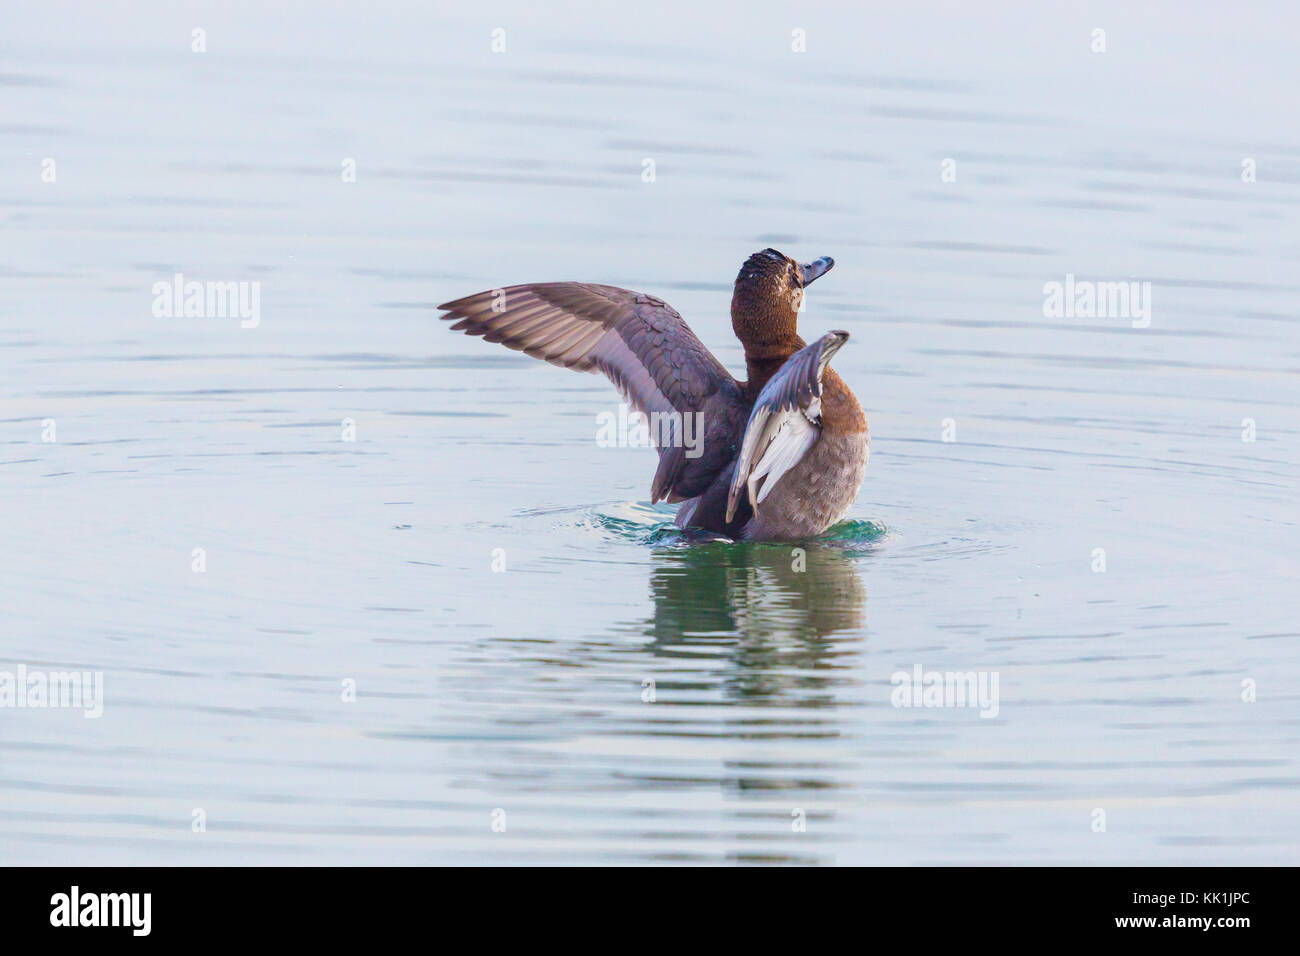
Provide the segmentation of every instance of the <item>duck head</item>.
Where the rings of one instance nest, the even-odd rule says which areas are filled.
[[[738,339],[744,344],[747,356],[758,357],[788,355],[803,344],[798,338],[797,321],[805,287],[832,268],[834,261],[829,257],[822,257],[802,264],[774,249],[767,248],[750,256],[742,266],[735,282],[731,310],[733,329]]]

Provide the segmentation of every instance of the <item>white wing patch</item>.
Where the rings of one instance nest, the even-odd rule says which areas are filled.
[[[771,434],[749,476],[747,483],[750,500],[756,508],[785,474],[800,461],[816,441],[820,433],[820,426],[814,422],[820,416],[820,403],[818,400],[805,412],[795,409],[773,416],[767,422],[764,431]]]

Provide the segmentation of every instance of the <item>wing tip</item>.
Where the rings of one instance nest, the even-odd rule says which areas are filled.
[[[822,346],[822,351],[827,360],[847,342],[850,337],[850,332],[843,330],[831,330],[822,336],[821,342]]]
[[[747,490],[746,484],[738,479],[738,471],[732,481],[728,491],[727,506],[725,512],[725,523],[730,524],[733,519],[739,503],[741,492]]]
[[[436,310],[452,313],[463,311],[466,306],[470,304],[477,298],[485,293],[475,293],[470,295],[460,297],[456,299],[447,301],[436,306]]]

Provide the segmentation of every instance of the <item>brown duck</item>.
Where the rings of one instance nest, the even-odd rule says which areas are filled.
[[[651,486],[651,500],[681,503],[675,522],[681,528],[698,528],[739,540],[802,540],[822,534],[850,508],[865,475],[869,445],[868,423],[856,396],[827,364],[849,337],[846,331],[831,331],[808,346],[796,332],[803,289],[834,266],[829,256],[802,265],[770,247],[749,257],[736,278],[731,306],[732,328],[745,349],[747,380],[737,381],[704,346],[674,309],[658,298],[611,286],[570,282],[525,284],[479,293],[438,306],[457,329],[570,369],[605,374],[636,409],[661,425],[654,435],[660,460]],[[689,423],[698,423],[699,439],[689,442]]]

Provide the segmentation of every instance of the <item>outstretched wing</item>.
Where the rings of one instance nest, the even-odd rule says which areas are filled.
[[[630,404],[647,416],[659,412],[674,430],[682,426],[681,416],[703,412],[708,399],[723,388],[735,388],[734,379],[693,333],[678,313],[658,298],[610,286],[569,282],[516,285],[472,295],[438,306],[447,313],[441,318],[458,321],[451,327],[566,368],[606,374]],[[714,457],[687,459],[681,433],[675,431],[659,443],[660,462],[651,490],[652,500],[685,498],[701,492],[712,476],[693,473],[705,469]]]
[[[726,521],[731,522],[743,490],[747,491],[750,503],[755,511],[780,478],[804,456],[820,435],[822,375],[831,358],[848,339],[848,332],[834,330],[791,356],[763,387],[751,412],[728,494]]]

